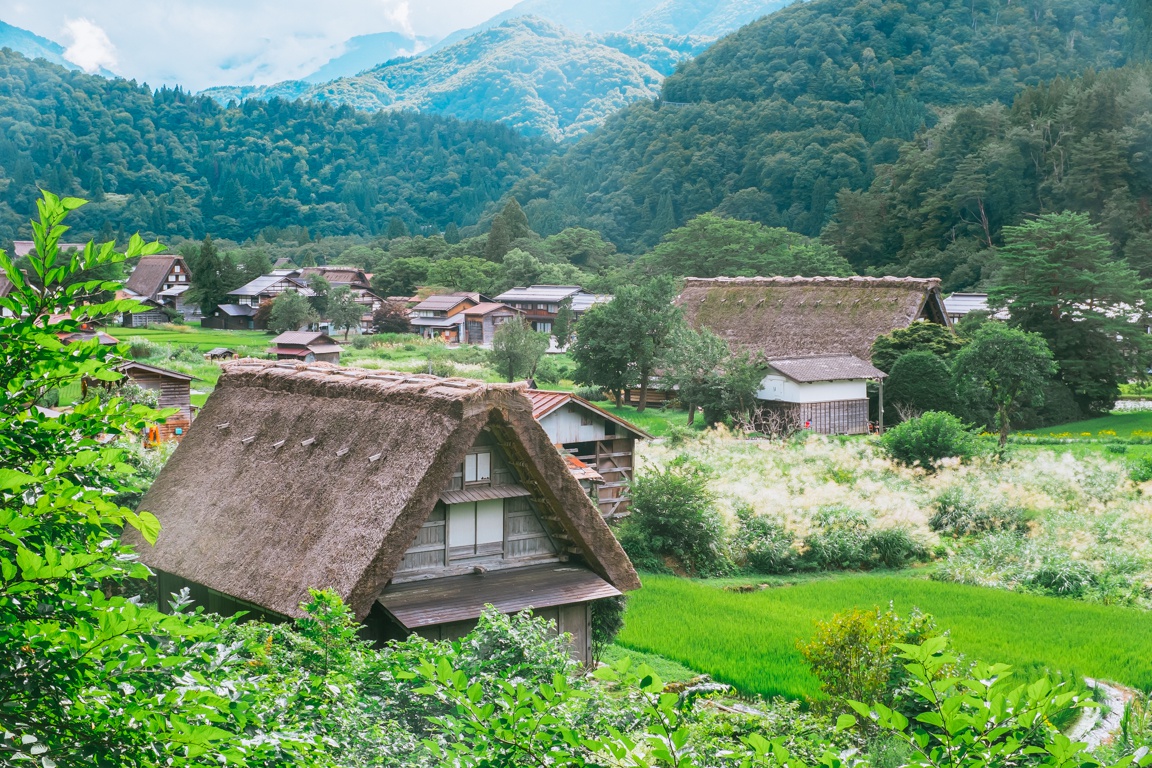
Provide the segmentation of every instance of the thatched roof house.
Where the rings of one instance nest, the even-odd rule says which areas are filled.
[[[154,548],[131,536],[143,561],[159,573],[161,596],[188,585],[195,600],[220,613],[247,610],[273,618],[297,617],[310,588],[331,588],[345,600],[372,638],[381,640],[417,632],[434,638],[466,633],[487,602],[509,612],[533,607],[576,636],[578,656],[587,658],[589,602],[640,586],[638,578],[623,550],[532,414],[532,404],[520,385],[491,385],[469,380],[270,361],[242,360],[224,363],[224,373],[198,418],[140,504],[159,518],[164,530]]]
[[[938,279],[874,277],[778,277],[722,278],[688,278],[676,301],[693,327],[706,327],[729,342],[732,347],[763,360],[812,355],[848,354],[869,362],[875,338],[922,319],[950,327]]]

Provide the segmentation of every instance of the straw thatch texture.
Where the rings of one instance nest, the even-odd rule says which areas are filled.
[[[812,355],[849,354],[868,361],[875,338],[920,319],[950,325],[943,307],[939,279],[850,277],[846,278],[758,278],[688,278],[676,302],[694,328],[706,327],[728,342],[733,349],[764,359]]]
[[[525,483],[539,483],[553,514],[586,555],[587,564],[622,591],[639,586],[634,570],[612,534],[531,415],[531,405],[519,385],[490,385],[474,381],[351,369],[331,365],[244,360],[227,363],[218,386],[187,435],[140,504],[158,516],[163,528],[154,548],[129,535],[145,564],[286,616],[296,616],[309,588],[333,588],[362,620],[392,574],[481,428],[491,428],[510,453],[527,461]]]

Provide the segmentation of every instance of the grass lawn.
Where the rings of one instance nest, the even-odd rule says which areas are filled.
[[[687,411],[670,408],[660,408],[648,407],[642,412],[637,412],[635,407],[627,405],[617,407],[609,402],[596,402],[597,406],[639,427],[655,437],[667,436],[675,428],[687,428]],[[703,430],[703,419],[699,414],[692,429]]]
[[[1152,437],[1152,411],[1131,411],[1127,412],[1114,412],[1107,416],[1019,433],[1039,436],[1084,437],[1101,438],[1116,437],[1125,438],[1145,436]],[[1116,435],[1106,434],[1113,431]]]
[[[272,335],[263,331],[236,331],[201,328],[198,324],[165,328],[119,328],[111,331],[115,337],[121,341],[126,341],[133,337],[140,337],[158,343],[197,347],[201,352],[217,347],[225,347],[240,351],[255,349],[262,353],[268,347]]]
[[[667,576],[643,575],[644,588],[630,595],[625,626],[616,642],[625,648],[658,655],[710,675],[745,692],[794,698],[815,696],[819,688],[796,648],[813,634],[815,623],[846,609],[893,605],[904,616],[913,606],[933,615],[941,628],[949,630],[956,648],[970,657],[1027,667],[1039,664],[1055,670],[1125,683],[1145,690],[1152,685],[1152,612],[931,581],[917,575],[903,574],[858,574],[747,593],[729,592],[709,583]]]

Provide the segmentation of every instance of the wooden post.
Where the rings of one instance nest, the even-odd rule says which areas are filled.
[[[878,386],[878,395],[879,407],[878,411],[879,417],[878,431],[880,435],[884,433],[884,379],[880,378]]]

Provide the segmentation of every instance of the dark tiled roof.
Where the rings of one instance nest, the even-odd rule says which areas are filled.
[[[817,356],[769,359],[766,362],[782,374],[795,381],[802,383],[854,379],[883,379],[887,375],[870,364],[852,355],[825,355]]]

